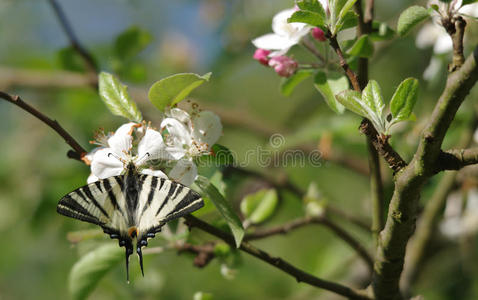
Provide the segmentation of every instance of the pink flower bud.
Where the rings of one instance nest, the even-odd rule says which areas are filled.
[[[289,77],[294,74],[298,67],[298,63],[296,61],[289,57],[285,56],[281,55],[283,56],[278,56],[272,57],[269,61],[269,66],[274,68],[275,72],[280,76],[285,77]]]
[[[317,27],[315,28],[313,28],[311,32],[312,36],[317,40],[322,42],[327,40],[327,39],[323,30]]]
[[[255,52],[253,56],[253,59],[257,60],[260,63],[266,66],[268,66],[269,61],[269,57],[268,56],[270,53],[270,51],[268,50],[258,48]]]

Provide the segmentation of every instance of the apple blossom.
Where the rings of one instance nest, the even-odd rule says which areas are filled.
[[[170,178],[179,182],[185,185],[191,185],[194,181],[197,175],[197,167],[193,160],[196,157],[211,154],[211,148],[217,141],[222,133],[222,125],[218,116],[212,112],[208,111],[194,111],[190,114],[185,111],[178,108],[172,108],[168,114],[169,116],[162,121],[161,126],[161,131],[166,131],[165,138],[166,150],[177,162],[168,174]]]
[[[281,55],[283,56],[276,56],[271,58],[269,62],[269,66],[271,66],[279,76],[285,77],[289,77],[294,74],[298,67],[298,63],[296,61],[289,57],[285,56]]]
[[[296,10],[294,7],[290,9],[282,10],[273,17],[272,26],[273,33],[266,34],[251,41],[254,45],[254,46],[260,49],[272,50],[273,52],[268,55],[271,57],[282,55],[286,53],[293,46],[299,43],[302,38],[310,31],[310,26],[303,23],[289,23],[287,21]]]
[[[253,59],[257,60],[260,63],[266,66],[268,66],[269,59],[268,54],[269,56],[270,52],[269,50],[261,49],[259,48],[258,50],[257,48],[253,56]]]
[[[141,173],[153,175],[162,177],[166,177],[162,171],[149,169],[145,168],[150,160],[155,159],[170,159],[173,157],[165,151],[165,146],[161,134],[157,131],[144,124],[130,122],[119,127],[114,134],[107,136],[103,134],[97,135],[96,144],[101,145],[85,156],[86,160],[91,166],[91,174],[88,178],[88,183],[113,176],[120,175],[124,169],[125,163],[132,161],[139,168]],[[136,140],[132,136],[136,132]],[[133,145],[137,146],[135,150]]]

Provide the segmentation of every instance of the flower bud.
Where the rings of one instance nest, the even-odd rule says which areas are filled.
[[[317,27],[316,27],[311,30],[311,32],[312,36],[317,40],[322,42],[327,40],[327,39],[323,30]]]
[[[296,61],[289,57],[282,55],[283,56],[278,56],[272,57],[269,61],[269,66],[273,68],[278,75],[284,77],[289,77],[294,74],[298,67],[298,65]]]
[[[265,49],[258,48],[255,52],[253,56],[253,59],[257,60],[260,63],[266,66],[268,66],[269,61],[269,57],[268,56],[270,53],[270,51]]]

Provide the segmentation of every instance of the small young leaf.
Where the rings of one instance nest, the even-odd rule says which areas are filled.
[[[373,28],[373,32],[371,33],[369,37],[370,37],[371,41],[380,41],[389,40],[393,38],[396,32],[385,23],[376,21],[373,21],[372,28]]]
[[[114,244],[108,244],[95,249],[82,257],[77,261],[71,270],[68,281],[69,283],[69,291],[72,298],[76,300],[86,299],[93,290],[103,276],[121,261],[124,259],[124,249]]]
[[[390,108],[393,118],[391,124],[401,121],[409,119],[411,115],[414,106],[417,100],[418,88],[418,80],[414,78],[407,78],[399,85],[392,97],[390,104]]]
[[[367,34],[361,36],[347,52],[348,55],[354,56],[363,57],[367,58],[372,56],[374,51],[374,47]]]
[[[401,13],[398,22],[397,27],[397,31],[400,36],[403,36],[410,32],[416,25],[430,17],[430,10],[420,6],[411,6]]]
[[[133,121],[137,122],[141,122],[142,118],[141,114],[137,108],[136,104],[131,98],[127,90],[127,86],[123,85],[118,79],[111,74],[102,71],[99,75],[99,93],[101,98],[111,112],[115,115],[121,116]]]
[[[337,19],[337,23],[341,23],[342,21],[353,6],[357,0],[347,0],[347,1],[342,7],[340,11]]]
[[[309,77],[314,74],[314,70],[306,69],[301,69],[291,76],[287,78],[284,78],[281,84],[280,89],[281,93],[285,96],[290,96],[297,85]]]
[[[462,6],[478,2],[478,0],[463,0],[462,5]]]
[[[189,95],[193,90],[205,82],[209,80],[211,73],[208,73],[202,76],[191,73],[180,73],[167,77],[156,82],[152,85],[149,91],[148,96],[150,100],[159,110],[164,111],[165,107],[171,106],[179,102]]]
[[[226,221],[230,228],[234,237],[237,247],[239,247],[241,243],[242,239],[244,235],[244,230],[241,222],[239,218],[233,209],[231,204],[224,198],[215,186],[211,184],[207,178],[203,176],[198,176],[195,183],[199,188],[201,190],[201,194],[203,194],[209,198]]]
[[[341,103],[344,107],[353,112],[361,116],[366,118],[370,118],[369,114],[368,113],[363,107],[361,103],[361,93],[356,91],[350,90],[346,90],[336,95],[336,97],[337,101]]]
[[[339,32],[344,30],[347,29],[357,26],[358,22],[358,15],[353,11],[351,10],[347,12],[347,13],[335,26],[335,32]]]
[[[278,202],[278,198],[277,193],[275,189],[262,189],[253,194],[250,194],[244,197],[240,205],[241,211],[246,218],[253,224],[258,224],[268,219],[274,212]]]
[[[385,105],[383,101],[382,95],[380,87],[376,81],[374,80],[370,80],[366,87],[364,89],[362,93],[362,102],[366,105],[371,108],[371,110],[377,114],[377,115],[382,116]]]
[[[310,11],[303,10],[299,10],[299,11],[294,12],[288,20],[287,19],[288,23],[298,22],[299,23],[305,23],[314,26],[319,27],[325,31],[326,29],[325,24],[325,20],[323,16],[317,13]]]
[[[136,26],[132,26],[127,29],[123,32],[117,37],[114,45],[114,49],[116,57],[121,60],[125,60],[133,57],[143,50],[151,43],[152,39],[151,34],[147,31]]]
[[[349,84],[347,79],[343,74],[330,72],[326,75],[324,72],[320,71],[315,75],[314,85],[321,94],[326,102],[333,111],[339,114],[343,113],[344,108],[336,99],[335,95],[349,88]]]
[[[325,20],[326,16],[325,10],[320,2],[316,0],[298,0],[300,1],[296,1],[297,6],[302,10],[304,10],[314,12],[319,14],[323,16],[323,20],[324,18]]]

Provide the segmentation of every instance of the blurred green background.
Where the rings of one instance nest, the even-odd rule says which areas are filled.
[[[262,66],[251,58],[254,48],[249,40],[270,31],[271,17],[280,10],[292,6],[293,1],[271,0],[179,0],[173,1],[135,0],[59,0],[80,41],[93,55],[100,69],[115,73],[128,85],[146,120],[159,123],[162,115],[147,101],[146,92],[150,85],[161,78],[178,72],[213,73],[211,80],[193,93],[192,98],[204,108],[217,112],[223,120],[224,133],[219,142],[237,154],[237,161],[244,162],[247,151],[259,147],[270,149],[269,137],[276,132],[285,136],[285,148],[310,150],[331,139],[332,152],[354,160],[358,165],[367,166],[364,138],[356,131],[361,119],[347,112],[337,117],[327,106],[309,79],[300,85],[289,98],[279,92],[280,79],[273,71]],[[65,157],[69,148],[52,130],[12,104],[0,101],[0,277],[0,299],[68,299],[68,273],[80,256],[101,244],[116,244],[105,236],[73,245],[66,238],[68,232],[95,227],[56,214],[56,204],[63,195],[84,184],[89,173],[87,166]],[[0,0],[0,89],[18,95],[47,115],[57,120],[86,148],[96,129],[115,130],[124,120],[110,114],[95,91],[84,83],[84,65],[73,51],[48,2],[44,0]],[[211,293],[215,299],[338,299],[334,295],[296,282],[293,278],[246,254],[241,254],[230,267],[236,270],[234,280],[221,275],[221,263],[217,259],[201,270],[193,266],[193,256],[171,250],[145,257],[145,278],[141,277],[135,256],[132,260],[132,283],[126,285],[123,259],[100,281],[90,299],[192,299],[196,291]],[[258,241],[254,244],[320,277],[361,287],[365,267],[353,251],[322,226],[309,226],[288,234]],[[252,158],[244,168],[258,171],[278,180],[286,177],[305,191],[311,182],[316,183],[324,199],[342,210],[366,219],[370,216],[368,177],[333,161],[321,160],[320,166],[294,166],[286,161],[278,167],[262,168]],[[438,236],[439,242],[415,285],[416,291],[429,299],[478,299],[477,249],[473,238],[465,243],[473,250],[463,252],[463,242],[442,242]],[[416,50],[413,35],[377,44],[375,57],[371,61],[370,77],[379,81],[387,100],[397,86],[406,76],[420,78],[430,59],[431,50]],[[397,130],[391,142],[405,158],[409,159],[415,150],[417,137],[444,84],[444,75],[431,82],[421,82],[420,95],[415,112],[419,121],[406,124]],[[226,194],[236,208],[245,194],[268,185],[256,178],[231,175],[223,178],[227,185]],[[276,213],[263,227],[278,224],[305,215],[302,199],[281,190],[281,201]],[[126,45],[116,45],[116,37],[134,26],[143,30],[146,48],[137,55],[129,56],[121,51]],[[394,27],[400,11],[417,1],[376,1],[376,18]],[[457,117],[446,143],[448,148],[458,141],[460,128],[471,118],[471,101],[467,101]],[[338,218],[336,220],[372,250],[373,243],[369,234]],[[437,177],[426,186],[422,201],[426,201],[438,182]],[[391,173],[384,165],[387,199],[391,193]],[[300,47],[293,54],[306,61],[314,58]],[[159,237],[150,242],[150,247],[165,245],[166,241]]]

